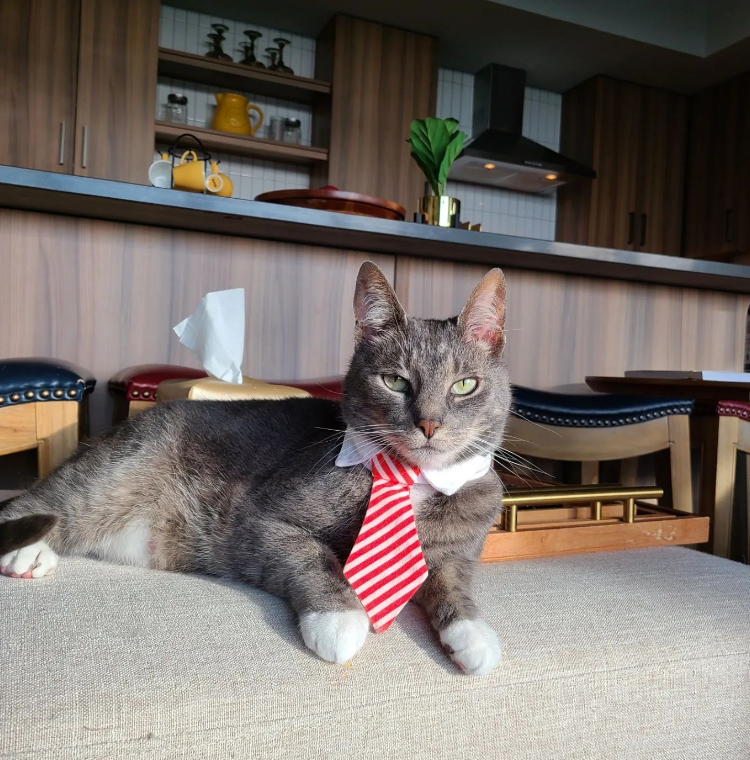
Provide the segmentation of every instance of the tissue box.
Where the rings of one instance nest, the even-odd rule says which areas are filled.
[[[179,399],[236,401],[241,400],[275,400],[299,397],[308,397],[312,395],[304,390],[289,386],[272,384],[244,376],[242,384],[229,383],[211,377],[187,380],[167,380],[158,385],[158,401],[162,402]]]

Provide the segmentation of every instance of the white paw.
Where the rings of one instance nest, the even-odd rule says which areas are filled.
[[[495,668],[501,657],[501,649],[497,635],[483,620],[462,619],[454,622],[440,633],[440,640],[454,662],[465,672],[472,675],[485,675]]]
[[[369,618],[363,610],[350,610],[338,612],[309,612],[301,615],[299,623],[302,636],[306,645],[320,657],[326,661],[343,664],[349,661],[364,645],[370,626]]]
[[[25,547],[8,553],[0,557],[0,573],[14,577],[29,578],[38,578],[54,573],[58,563],[58,556],[44,541],[39,541]]]

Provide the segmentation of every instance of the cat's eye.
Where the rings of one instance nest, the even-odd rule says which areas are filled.
[[[477,388],[478,382],[476,378],[470,378],[472,377],[462,379],[454,383],[451,387],[451,391],[454,395],[465,396],[470,394]]]
[[[401,393],[405,392],[409,386],[409,382],[404,378],[395,374],[383,374],[382,377],[384,383],[390,390]]]

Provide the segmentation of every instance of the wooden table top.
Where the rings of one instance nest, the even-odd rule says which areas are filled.
[[[750,397],[750,383],[740,382],[709,381],[700,379],[684,378],[647,378],[615,376],[586,376],[585,381],[591,389],[597,392],[668,397],[701,401],[716,401],[725,400],[748,401]]]

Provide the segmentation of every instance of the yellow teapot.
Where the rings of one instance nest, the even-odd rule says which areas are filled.
[[[263,112],[257,105],[251,104],[247,98],[239,94],[233,93],[215,93],[217,105],[212,123],[212,129],[235,134],[246,135],[253,135],[263,124],[264,116]],[[251,122],[249,113],[253,111],[259,115],[255,123]]]

